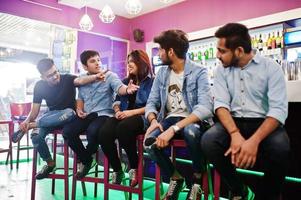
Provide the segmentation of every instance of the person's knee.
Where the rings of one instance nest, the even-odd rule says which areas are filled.
[[[283,132],[277,136],[271,138],[268,144],[269,145],[268,149],[268,153],[272,155],[272,158],[276,160],[276,161],[280,160],[281,163],[281,160],[287,160],[289,156],[290,152],[290,147],[289,140],[286,134],[286,133]]]
[[[203,135],[201,139],[201,146],[204,153],[208,156],[210,156],[210,153],[214,151],[215,147],[218,144],[214,141],[216,141],[216,134],[211,128],[207,130]]]
[[[60,121],[64,121],[67,122],[73,120],[76,115],[75,111],[74,110],[70,108],[66,108],[63,112],[63,113],[59,118]]]
[[[183,131],[184,137],[186,141],[191,141],[191,142],[195,141],[199,141],[202,133],[201,132],[200,126],[197,124],[191,124],[189,125],[185,127],[184,127]]]
[[[71,139],[75,136],[72,136],[73,132],[74,132],[71,127],[67,126],[64,126],[63,130],[63,134],[62,132],[64,138],[69,140],[70,139]]]
[[[31,138],[33,146],[36,147],[38,146],[43,139],[39,134],[31,134]]]

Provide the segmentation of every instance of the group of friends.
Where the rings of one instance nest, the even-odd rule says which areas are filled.
[[[70,74],[60,74],[50,57],[43,59],[36,65],[42,77],[35,85],[31,113],[13,136],[13,141],[17,142],[28,130],[33,129],[31,133],[32,143],[47,164],[37,173],[36,179],[44,179],[56,168],[45,140],[46,135],[57,128],[62,129],[63,136],[72,150],[77,154],[80,164],[76,175],[79,179],[85,177],[95,164],[93,157],[100,145],[102,150],[107,157],[113,170],[112,179],[113,184],[121,184],[124,175],[115,142],[116,138],[127,154],[130,168],[130,184],[133,188],[138,184],[137,177],[138,159],[136,143],[137,134],[145,134],[144,146],[151,159],[155,161],[170,179],[169,187],[164,199],[169,200],[177,199],[184,183],[184,178],[173,164],[164,150],[173,138],[180,138],[185,140],[192,162],[192,185],[187,196],[188,200],[195,199],[197,194],[201,192],[202,175],[206,172],[206,163],[211,163],[218,172],[229,189],[231,200],[276,200],[280,198],[287,168],[290,149],[288,136],[283,126],[288,113],[288,106],[284,76],[278,64],[269,58],[263,57],[251,48],[251,39],[247,29],[243,24],[229,23],[219,28],[215,33],[217,40],[217,58],[223,63],[215,72],[214,86],[210,88],[206,68],[186,59],[189,43],[186,33],[180,30],[167,30],[154,38],[154,42],[159,44],[159,56],[165,66],[154,76],[148,55],[142,50],[132,50],[127,57],[128,76],[121,81],[115,73],[101,68],[100,54],[93,50],[87,50],[81,53],[80,58],[83,67],[87,73],[78,77]],[[237,174],[236,168],[254,169],[258,167],[265,173],[257,188],[249,188]],[[46,101],[48,110],[39,117],[42,100]],[[79,137],[84,132],[88,138],[86,147]],[[79,90],[76,99],[76,86]]]

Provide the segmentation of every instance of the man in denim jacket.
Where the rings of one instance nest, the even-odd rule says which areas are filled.
[[[205,128],[202,121],[212,117],[212,104],[206,69],[186,59],[186,54],[189,47],[189,43],[186,34],[180,30],[169,30],[162,33],[153,40],[160,45],[159,51],[159,55],[164,65],[169,65],[161,68],[155,78],[149,98],[146,107],[145,116],[151,124],[146,133],[144,145],[152,160],[156,161],[160,168],[163,169],[170,178],[170,182],[167,194],[165,195],[165,199],[177,199],[184,183],[184,179],[172,164],[168,156],[163,152],[163,148],[167,147],[170,140],[174,137],[182,136],[186,141],[193,163],[193,185],[186,199],[192,199],[201,190],[200,183],[202,174],[205,170],[205,161],[201,151],[200,140]]]

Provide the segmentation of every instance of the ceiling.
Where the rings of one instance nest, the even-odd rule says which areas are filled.
[[[51,24],[39,21],[16,16],[2,13],[0,13],[0,46],[33,51],[45,53],[49,52],[50,43],[52,35],[50,34],[52,26]]]
[[[184,1],[186,0],[174,0],[171,2],[167,4],[160,2],[160,0],[140,0],[140,1],[142,5],[142,11],[137,15],[131,15],[127,13],[124,6],[127,0],[58,0],[59,4],[62,4],[80,9],[81,8],[85,6],[85,1],[87,5],[87,6],[95,9],[100,10],[107,4],[111,7],[115,15],[122,16],[128,18],[132,18],[148,13],[179,3]]]

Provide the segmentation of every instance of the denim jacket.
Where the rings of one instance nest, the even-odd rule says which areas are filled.
[[[147,100],[149,96],[150,92],[153,82],[153,78],[152,78],[149,76],[148,76],[140,83],[139,88],[137,91],[134,109],[145,107]],[[117,104],[121,105],[120,106],[120,110],[123,111],[128,109],[128,105],[129,103],[128,99],[129,95],[127,95],[121,96],[117,95],[115,101],[113,105],[113,107]],[[126,78],[122,81],[125,85],[128,85],[130,79]]]
[[[145,107],[146,103],[150,93],[151,87],[152,89],[153,80],[154,79],[149,76],[148,76],[140,83],[139,88],[137,91],[134,109]],[[127,95],[121,96],[117,95],[114,104],[113,102],[113,107],[116,105],[120,104],[120,110],[122,110],[123,111],[128,109],[129,102],[128,97],[129,99],[129,95]],[[145,131],[149,124],[148,123],[148,119],[147,121],[143,115],[140,117],[142,117],[144,124]],[[128,85],[129,81],[127,78],[122,81],[125,85]]]
[[[207,69],[203,67],[196,64],[188,59],[185,60],[183,87],[182,94],[189,113],[195,114],[200,120],[204,120],[213,117],[212,111],[213,107],[212,97],[209,84],[208,82]],[[159,71],[155,78],[146,106],[145,111],[145,115],[146,119],[150,113],[155,113],[157,116],[157,120],[159,121],[163,120],[166,116],[166,107],[168,92],[168,88],[171,69],[170,67],[162,67]]]

